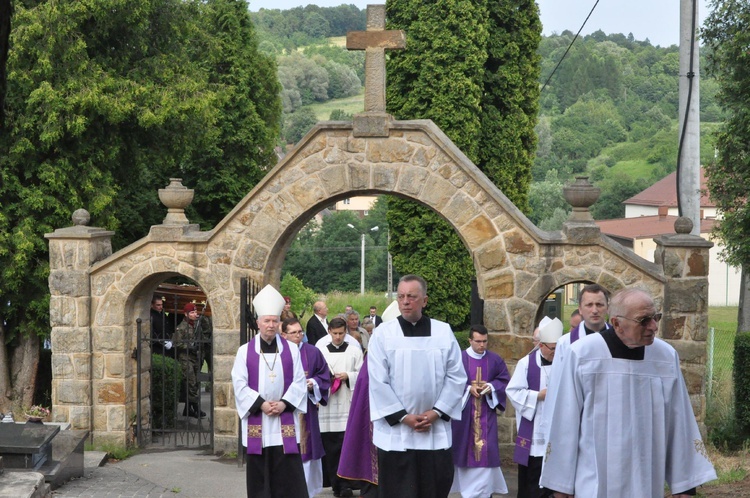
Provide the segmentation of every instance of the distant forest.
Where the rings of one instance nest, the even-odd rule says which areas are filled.
[[[574,33],[565,31],[559,34],[543,37],[539,50],[542,60],[540,87],[549,79],[540,96],[540,111],[537,133],[539,140],[530,195],[530,219],[544,229],[558,229],[567,216],[569,207],[562,197],[562,186],[576,175],[588,175],[602,190],[602,196],[592,210],[597,219],[620,217],[624,215],[623,201],[675,170],[677,152],[679,55],[677,46],[660,47],[634,39],[632,34],[606,34],[601,31],[577,39],[555,74],[550,76],[574,37]],[[259,35],[261,51],[276,56],[284,111],[283,141],[293,143],[300,139],[317,120],[311,107],[325,102],[335,107],[335,100],[360,94],[363,80],[364,56],[362,52],[349,52],[340,44],[331,43],[330,38],[345,36],[347,31],[365,29],[365,12],[353,5],[325,8],[309,5],[284,11],[263,9],[251,15]],[[701,74],[700,89],[702,130],[701,159],[704,164],[713,161],[714,152],[711,132],[723,117],[715,99],[717,86],[714,80]],[[335,108],[330,119],[344,119],[351,116]]]

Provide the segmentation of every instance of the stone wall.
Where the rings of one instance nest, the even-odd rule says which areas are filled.
[[[53,407],[55,420],[69,420],[77,428],[91,429],[96,437],[127,443],[132,436],[129,427],[136,411],[137,371],[131,352],[136,344],[136,317],[147,321],[151,292],[165,279],[179,274],[197,282],[206,294],[214,314],[214,389],[215,451],[236,449],[236,421],[230,371],[239,340],[240,278],[249,277],[260,283],[278,283],[285,255],[299,229],[320,210],[338,200],[356,195],[391,194],[416,200],[440,213],[459,233],[475,263],[479,293],[485,301],[484,320],[492,334],[492,345],[511,365],[531,349],[530,333],[542,302],[554,289],[572,282],[597,282],[614,291],[627,286],[641,286],[651,291],[659,305],[671,306],[663,327],[690,357],[686,367],[699,418],[703,416],[701,387],[697,380],[702,374],[705,334],[698,331],[706,322],[706,306],[678,304],[682,297],[665,302],[665,289],[686,289],[701,258],[703,248],[664,250],[670,271],[665,272],[664,265],[647,262],[603,236],[582,207],[562,232],[541,232],[430,121],[384,122],[385,136],[358,137],[353,123],[322,123],[315,127],[212,231],[202,232],[172,208],[164,224],[152,227],[148,236],[111,256],[106,250],[111,234],[94,228],[61,229],[50,235],[53,346]],[[509,448],[513,441],[513,419],[508,415],[501,420],[502,443]],[[148,400],[148,365],[143,366],[143,400]],[[698,287],[697,294],[705,298],[707,287]],[[84,237],[81,231],[98,233]]]

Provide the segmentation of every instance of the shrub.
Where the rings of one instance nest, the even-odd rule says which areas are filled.
[[[175,428],[175,423],[179,392],[182,379],[182,373],[181,364],[172,358],[154,354],[152,358],[151,373],[151,393],[152,427],[157,429],[162,428]]]
[[[738,432],[744,440],[750,437],[750,380],[749,376],[750,370],[750,333],[744,332],[737,335],[735,339],[733,376],[734,376],[735,402],[735,418]]]

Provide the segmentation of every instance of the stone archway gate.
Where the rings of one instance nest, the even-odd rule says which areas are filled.
[[[215,450],[234,450],[238,427],[229,372],[239,343],[240,278],[247,277],[261,284],[278,284],[285,254],[299,229],[320,210],[341,198],[369,194],[390,194],[412,199],[437,211],[456,229],[474,260],[480,296],[485,300],[484,317],[497,351],[512,364],[530,349],[530,332],[539,304],[552,290],[567,283],[583,281],[600,283],[612,291],[637,284],[651,291],[665,315],[660,334],[678,348],[697,417],[702,420],[704,409],[703,380],[707,323],[707,292],[708,250],[711,244],[688,234],[665,236],[657,241],[656,263],[645,261],[600,234],[584,205],[576,207],[562,232],[544,232],[535,227],[431,121],[392,121],[388,115],[371,113],[355,117],[354,122],[319,123],[212,231],[201,231],[185,218],[180,207],[173,207],[162,225],[153,226],[146,237],[111,255],[111,232],[85,225],[88,220],[76,218],[75,225],[47,235],[50,245],[50,278],[53,357],[53,418],[68,422],[76,429],[89,429],[98,442],[131,443],[136,403],[136,361],[130,356],[136,343],[135,319],[147,320],[151,293],[163,279],[182,274],[198,283],[205,292],[214,312],[214,362]],[[501,443],[512,445],[513,420],[507,418],[501,422]],[[186,191],[178,181],[165,190]]]

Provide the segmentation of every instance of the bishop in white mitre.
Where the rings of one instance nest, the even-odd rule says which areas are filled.
[[[259,334],[246,344],[240,346],[231,372],[237,412],[242,420],[242,441],[247,450],[246,463],[246,484],[248,497],[266,497],[265,490],[269,490],[272,498],[307,495],[307,487],[299,447],[300,436],[298,414],[307,412],[307,392],[305,375],[300,358],[299,349],[278,335],[279,318],[285,303],[282,295],[268,284],[252,301],[258,317]]]

